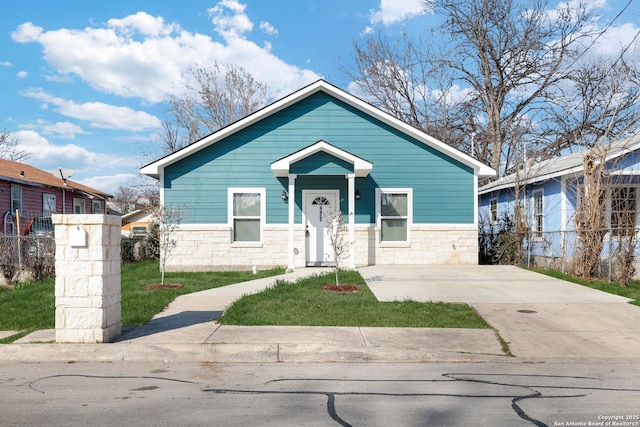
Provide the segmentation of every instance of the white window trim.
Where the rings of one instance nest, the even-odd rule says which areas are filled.
[[[532,240],[539,241],[544,240],[545,220],[544,197],[544,189],[538,189],[532,191],[531,196],[531,222],[532,228],[531,232]],[[536,204],[535,200],[537,195],[540,195],[541,201],[541,213],[538,215],[536,215]],[[540,216],[542,221],[542,226],[540,231],[533,230],[533,226],[537,224],[535,220],[536,216]],[[540,233],[539,235],[536,233]]]
[[[21,185],[17,185],[13,184],[10,188],[10,197],[11,215],[15,215],[15,210],[13,206],[14,202],[17,199],[14,199],[14,189],[15,189],[19,190],[20,194],[20,198],[19,203],[20,206],[18,210],[21,214],[24,209],[24,200],[23,189]]]
[[[73,213],[76,214],[76,204],[78,203],[84,206],[84,209],[82,209],[82,213],[80,214],[86,214],[86,200],[82,198],[76,198],[74,197],[72,201],[72,205]]]
[[[376,188],[375,193],[376,225],[376,226],[379,231],[379,236],[378,241],[381,247],[409,247],[411,244],[411,230],[413,223],[413,188]],[[386,193],[393,193],[391,194],[403,193],[407,193],[407,208],[408,214],[406,218],[407,220],[407,241],[382,241],[382,227],[381,222],[382,218],[381,213],[381,195]]]
[[[605,237],[609,239],[613,238],[611,231],[612,223],[611,225],[612,209],[613,188],[626,187],[635,187],[636,191],[637,199],[635,224],[637,229],[640,224],[640,184],[612,183],[605,191],[605,220],[606,226],[609,230]],[[576,187],[576,205],[574,214],[577,213],[581,202],[582,194],[584,191],[584,183],[579,183]]]
[[[495,225],[499,223],[499,207],[498,198],[493,196],[490,200],[489,205],[489,211],[490,225]],[[494,203],[495,201],[495,219],[493,216],[492,204]]]
[[[635,184],[621,183],[616,183],[611,185],[606,194],[607,200],[606,202],[607,208],[605,219],[610,230],[608,234],[610,239],[615,238],[612,232],[613,203],[613,197],[614,189],[625,188],[635,188],[636,198],[636,212],[634,220],[635,224],[636,234],[638,234],[638,229],[640,217],[640,185]]]
[[[43,193],[42,196],[42,202],[43,206],[42,213],[43,217],[51,217],[51,215],[56,213],[57,211],[57,198],[55,194],[51,193]],[[46,203],[46,199],[51,199],[53,202],[53,207],[54,209],[52,211],[45,209]]]
[[[262,247],[264,239],[264,230],[266,222],[266,188],[262,187],[228,187],[228,224],[230,231],[230,240],[232,247]],[[260,193],[260,242],[246,242],[248,241],[235,242],[233,239],[234,232],[233,227],[233,195],[237,193]]]
[[[100,200],[91,200],[91,210],[92,214],[102,214],[106,212],[103,212],[102,204]],[[97,205],[99,208],[97,213],[95,207]]]

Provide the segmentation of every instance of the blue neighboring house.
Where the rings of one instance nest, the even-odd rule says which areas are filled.
[[[525,211],[528,235],[524,242],[531,265],[563,267],[570,262],[576,246],[575,217],[584,180],[583,161],[588,150],[584,150],[530,165],[514,173],[482,186],[479,190],[479,220],[481,232],[496,231],[500,228],[505,216],[513,218],[517,191],[519,202]],[[633,228],[638,226],[637,197],[640,191],[640,136],[634,136],[609,143],[602,155],[596,155],[596,162],[604,160],[608,183],[604,194],[605,218],[607,231],[604,238],[604,246],[601,258],[606,261],[617,245],[617,238],[622,236],[629,225]]]
[[[202,270],[280,266],[290,268],[324,265],[333,260],[326,228],[330,212],[342,210],[347,227],[348,253],[343,265],[351,267],[376,264],[478,263],[478,180],[495,175],[495,171],[487,166],[323,80],[319,80],[228,126],[142,168],[141,173],[160,180],[161,201],[166,207],[181,206],[186,213],[175,236],[177,244],[167,264],[167,270]]]

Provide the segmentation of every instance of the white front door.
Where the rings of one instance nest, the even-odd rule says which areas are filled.
[[[326,229],[331,212],[337,208],[336,204],[338,200],[338,190],[310,190],[304,192],[304,212],[306,231],[306,264],[318,266],[328,264],[332,258],[329,239]]]

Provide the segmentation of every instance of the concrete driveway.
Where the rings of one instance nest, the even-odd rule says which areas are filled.
[[[473,307],[489,324],[495,328],[509,345],[511,352],[517,357],[537,357],[640,358],[640,307],[628,304],[628,299],[511,266],[496,266],[440,265],[436,266],[372,266],[360,268],[360,272],[378,299],[383,301],[404,300],[461,303],[466,303]]]

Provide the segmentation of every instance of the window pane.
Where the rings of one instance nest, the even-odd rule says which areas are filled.
[[[260,219],[234,219],[234,241],[260,241]]]
[[[407,199],[407,194],[384,194],[384,192],[381,196],[381,216],[408,216]]]
[[[12,214],[15,214],[16,209],[17,210],[22,210],[22,187],[18,186],[11,186],[11,208]]]
[[[261,212],[260,205],[260,193],[234,193],[233,198],[233,216],[260,216]]]
[[[407,241],[407,220],[403,219],[381,219],[381,241]]]

